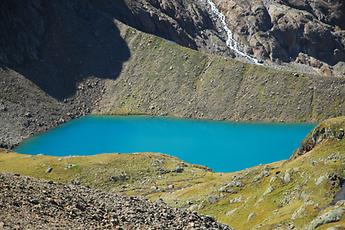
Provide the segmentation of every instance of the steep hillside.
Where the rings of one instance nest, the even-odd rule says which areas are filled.
[[[162,0],[143,0],[135,1],[129,0],[119,1],[103,0],[95,3],[105,9],[113,15],[118,15],[117,19],[142,31],[160,36],[187,47],[218,54],[228,55],[232,52],[236,54],[233,49],[229,49],[226,44],[229,35],[224,26],[229,27],[233,38],[239,45],[239,50],[255,57],[259,60],[265,60],[269,62],[299,63],[318,68],[325,72],[332,70],[332,66],[337,65],[341,66],[345,61],[345,3],[339,0],[321,1],[310,0],[306,1],[279,0],[263,1],[214,0],[214,2],[219,11],[224,14],[226,25],[222,23],[220,16],[211,5],[213,1],[209,0],[192,0],[186,1],[176,0],[172,1]],[[345,74],[344,69],[335,67],[336,72],[340,70],[341,74]]]
[[[326,78],[317,76],[247,64],[218,56],[204,54],[172,44],[161,39],[136,32],[132,29],[124,29],[122,34],[131,50],[131,59],[125,63],[121,74],[116,81],[106,81],[106,92],[100,104],[100,113],[104,114],[150,114],[213,119],[240,120],[282,121],[317,121],[326,118],[343,114],[345,109],[345,78]]]
[[[215,0],[218,6],[225,15],[229,26],[235,35],[236,39],[241,42],[245,50],[256,57],[273,61],[294,62],[310,65],[319,68],[329,68],[323,62],[332,66],[345,61],[345,1],[337,0],[324,1],[316,0],[299,1],[291,0],[246,0],[242,1],[236,0]]]
[[[278,121],[316,121],[345,114],[345,80],[341,78],[330,78],[299,73],[293,70],[275,69],[247,64],[219,56],[201,53],[151,35],[140,32],[114,19],[115,15],[92,2],[84,4],[77,0],[67,3],[63,1],[54,3],[31,1],[23,14],[24,8],[15,1],[5,1],[0,4],[10,4],[9,12],[1,8],[1,16],[6,19],[0,22],[5,31],[20,31],[19,36],[9,33],[1,37],[0,100],[0,146],[9,147],[17,144],[23,139],[79,116],[90,113],[103,114],[145,114],[214,119]],[[36,24],[24,24],[26,14],[35,18]]]
[[[176,0],[172,1],[166,0],[124,0],[120,1],[104,0],[99,1],[91,1],[95,6],[105,11],[124,23],[144,32],[156,35],[186,47],[207,52],[234,56],[233,51],[226,46],[226,32],[219,28],[219,22],[213,18],[209,11],[208,5],[206,0]]]
[[[0,171],[16,173],[67,183],[81,184],[129,195],[141,195],[153,200],[161,199],[171,206],[185,208],[215,217],[219,221],[228,224],[236,229],[326,229],[333,227],[345,225],[344,187],[345,169],[345,139],[343,134],[345,127],[345,117],[324,121],[311,132],[310,136],[323,129],[335,135],[326,135],[312,148],[299,157],[266,165],[262,165],[233,173],[212,173],[206,168],[182,162],[176,158],[157,154],[112,154],[84,157],[63,157],[33,156],[23,155],[3,150],[0,154]]]

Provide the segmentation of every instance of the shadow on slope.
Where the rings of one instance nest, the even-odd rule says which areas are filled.
[[[31,1],[5,0],[0,3],[0,27],[2,35],[0,39],[0,61],[3,67],[13,69],[32,81],[49,95],[59,100],[72,96],[75,92],[77,83],[82,80],[91,76],[99,78],[114,79],[121,73],[123,63],[130,58],[130,51],[126,43],[123,39],[112,17],[95,8],[87,1],[78,0],[62,1],[49,1],[35,0]]]

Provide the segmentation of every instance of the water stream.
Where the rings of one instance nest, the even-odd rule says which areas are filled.
[[[258,64],[262,65],[258,60],[242,51],[240,46],[238,42],[235,40],[232,32],[229,28],[226,21],[225,15],[222,13],[220,11],[216,5],[212,0],[206,0],[207,4],[209,5],[211,10],[214,14],[219,20],[223,28],[227,35],[226,45],[232,50],[236,53],[237,56],[241,57],[246,59],[252,63]]]

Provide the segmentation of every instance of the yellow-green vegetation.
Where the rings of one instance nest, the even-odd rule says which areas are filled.
[[[314,219],[328,212],[332,212],[338,208],[345,209],[344,204],[332,202],[340,187],[342,180],[345,176],[345,138],[339,138],[339,132],[345,128],[345,117],[328,120],[319,125],[306,139],[310,138],[318,130],[327,130],[335,135],[324,136],[311,150],[298,157],[287,160],[266,165],[262,165],[233,173],[213,173],[203,167],[182,162],[176,158],[165,155],[151,153],[133,154],[111,154],[83,157],[57,157],[24,155],[2,150],[0,154],[0,171],[14,173],[67,183],[78,183],[105,190],[123,193],[129,195],[141,195],[153,200],[162,199],[170,205],[177,207],[184,207],[200,213],[214,216],[218,221],[228,224],[236,229],[285,229],[293,226],[297,229],[303,229],[309,226],[309,229],[326,229],[333,226],[345,226],[345,218],[340,216],[338,221],[329,223],[325,221],[320,224]],[[47,172],[47,168],[52,168],[51,173]]]

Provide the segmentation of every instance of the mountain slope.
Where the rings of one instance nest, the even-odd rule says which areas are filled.
[[[64,2],[39,4],[35,1],[28,3],[26,14],[21,11],[23,6],[11,1],[13,11],[9,13],[2,8],[3,25],[11,25],[13,18],[19,22],[13,28],[13,32],[20,31],[19,40],[13,39],[10,33],[0,39],[9,45],[0,52],[2,57],[0,71],[1,78],[0,85],[0,146],[11,147],[26,138],[64,122],[91,112],[97,114],[145,114],[214,119],[278,121],[316,121],[345,114],[345,80],[341,78],[328,78],[300,73],[291,69],[275,69],[247,64],[219,56],[201,53],[148,34],[140,32],[116,20],[114,15],[91,2],[85,5],[76,0],[68,4]],[[35,16],[38,25],[23,25],[26,16]]]
[[[132,55],[129,61],[125,63],[122,73],[117,80],[107,85],[106,94],[101,103],[101,114],[164,114],[181,117],[205,118],[210,119],[248,120],[275,121],[317,121],[328,117],[342,115],[345,109],[344,98],[344,86],[345,80],[341,78],[328,78],[284,70],[275,69],[247,64],[217,56],[200,53],[170,43],[129,29],[122,32],[132,51]]]
[[[268,1],[252,1],[224,0],[226,1],[215,0],[222,12],[226,15],[229,26],[236,36],[236,39],[240,41],[249,53],[253,54],[259,58],[268,59],[272,61],[295,62],[306,64],[319,68],[325,63],[332,66],[345,61],[345,23],[345,6],[344,2],[339,0],[323,1],[314,0],[302,1],[287,0],[279,1],[274,0]],[[326,64],[323,68],[327,68]]]

